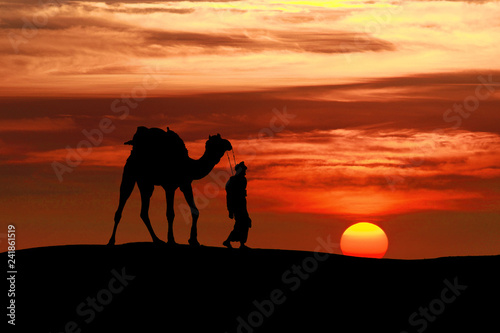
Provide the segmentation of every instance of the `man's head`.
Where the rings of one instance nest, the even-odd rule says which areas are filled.
[[[235,170],[237,175],[240,175],[245,176],[247,168],[244,163],[243,161],[241,162],[235,166]]]

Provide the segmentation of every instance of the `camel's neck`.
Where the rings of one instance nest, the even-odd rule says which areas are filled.
[[[192,177],[195,181],[203,178],[209,174],[215,166],[220,160],[222,158],[213,152],[206,150],[202,157],[197,160],[191,159],[192,166],[191,171],[192,169]]]

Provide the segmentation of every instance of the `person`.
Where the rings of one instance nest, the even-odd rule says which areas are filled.
[[[223,243],[223,245],[232,249],[231,242],[240,242],[240,249],[245,249],[249,248],[245,244],[247,240],[249,228],[251,228],[251,220],[247,211],[246,198],[247,194],[246,190],[247,180],[245,177],[247,168],[243,161],[235,166],[236,174],[229,179],[225,187],[226,191],[227,208],[229,212],[229,218],[235,220],[234,228],[227,238]]]

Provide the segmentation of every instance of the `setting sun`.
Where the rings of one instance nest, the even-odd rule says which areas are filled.
[[[379,227],[371,223],[365,222],[360,222],[351,226],[345,230],[341,238],[340,246],[343,254],[346,255],[359,257],[382,258],[386,253],[388,246],[388,239],[384,231]]]

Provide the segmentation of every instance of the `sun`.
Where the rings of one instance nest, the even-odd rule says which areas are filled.
[[[385,254],[388,248],[388,239],[385,233],[381,228],[374,224],[366,222],[361,222],[350,226],[350,227],[345,230],[341,238],[340,245],[342,253],[345,255],[360,257],[378,258],[382,258]]]

